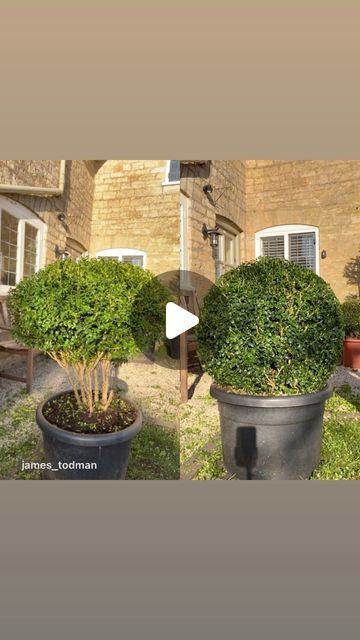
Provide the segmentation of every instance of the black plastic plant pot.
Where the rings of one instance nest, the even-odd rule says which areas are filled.
[[[44,479],[86,480],[90,479],[97,480],[116,480],[125,479],[132,440],[140,430],[142,425],[142,416],[140,410],[137,410],[137,415],[133,423],[120,431],[107,434],[84,434],[67,431],[49,422],[43,415],[44,408],[49,401],[63,394],[64,390],[51,396],[38,405],[36,413],[36,421],[43,434],[46,467],[43,471]]]
[[[213,384],[209,392],[218,402],[224,463],[227,470],[239,479],[267,480],[308,479],[319,463],[321,447],[325,402],[333,393],[329,386],[317,393],[288,396],[254,396],[237,394],[225,391]]]

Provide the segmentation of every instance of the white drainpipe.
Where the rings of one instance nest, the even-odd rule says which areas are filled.
[[[64,189],[65,179],[65,172],[66,160],[60,160],[60,174],[59,185],[57,188],[45,187],[36,187],[19,185],[9,184],[0,184],[0,192],[11,193],[21,193],[34,195],[38,194],[49,195],[53,195],[55,196],[62,195]]]

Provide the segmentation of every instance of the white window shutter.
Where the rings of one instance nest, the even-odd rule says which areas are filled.
[[[316,272],[316,239],[314,231],[309,233],[289,234],[289,260],[300,265],[308,268]]]
[[[285,258],[285,249],[284,236],[280,235],[276,236],[265,237],[261,238],[261,255],[264,256],[276,258]]]
[[[123,255],[122,257],[122,261],[128,263],[130,263],[137,266],[143,267],[143,256],[139,255],[131,255],[133,256],[127,255]]]

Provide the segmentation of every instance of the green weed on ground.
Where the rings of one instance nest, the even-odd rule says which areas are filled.
[[[36,407],[36,402],[30,395],[22,399],[20,394],[0,412],[0,478],[5,479],[40,479],[40,470],[22,471],[22,462],[44,462],[41,432],[34,426],[34,419]]]
[[[313,474],[311,479],[325,480],[360,479],[360,395],[351,389],[350,385],[345,384],[334,390],[334,395],[326,402],[326,409],[330,416],[325,418],[322,445],[320,464]]]
[[[179,478],[179,435],[176,430],[155,426],[145,424],[132,443],[127,475],[127,479],[140,480],[174,480]]]
[[[349,420],[339,415],[326,419],[325,418],[320,465],[314,472],[311,479],[319,480],[353,480],[360,479],[360,415],[359,419]]]

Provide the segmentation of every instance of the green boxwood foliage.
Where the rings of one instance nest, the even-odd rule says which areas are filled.
[[[285,395],[315,392],[325,387],[329,377],[334,370],[341,353],[344,334],[343,317],[340,303],[327,283],[310,270],[282,259],[261,258],[254,262],[245,263],[223,275],[205,296],[197,332],[199,356],[203,367],[219,386],[242,393],[258,395]]]
[[[344,302],[342,306],[344,316],[345,324],[345,333],[347,337],[355,338],[360,339],[360,298],[354,298]]]
[[[66,354],[67,362],[72,363],[82,360],[90,361],[101,351],[110,359],[123,362],[140,350],[144,349],[160,337],[165,327],[165,305],[169,298],[168,292],[151,273],[131,264],[101,259],[88,259],[56,261],[30,277],[22,280],[9,294],[8,305],[11,319],[13,336],[25,345],[47,352]]]
[[[166,303],[170,298],[169,292],[150,272],[133,265],[99,258],[101,259],[82,259],[76,262],[69,260],[55,262],[32,276],[24,279],[9,294],[9,307],[13,336],[28,347],[37,348],[49,354],[65,371],[73,390],[79,409],[86,408],[91,417],[95,411],[107,411],[114,399],[114,390],[110,388],[111,362],[123,363],[131,356],[151,345],[162,335],[165,324]]]

